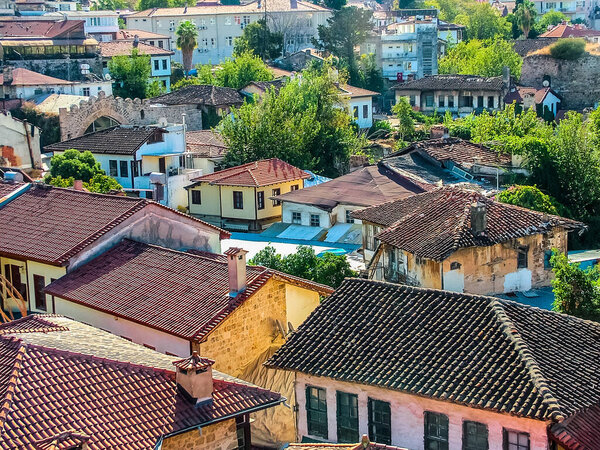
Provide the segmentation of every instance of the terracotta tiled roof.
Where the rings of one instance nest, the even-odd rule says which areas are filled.
[[[109,42],[100,42],[99,45],[101,56],[108,58],[116,56],[130,56],[133,49],[133,41],[111,41]],[[140,42],[137,48],[140,55],[160,56],[162,55],[167,56],[175,54],[170,50],[153,46]]]
[[[558,423],[553,424],[550,428],[550,433],[551,439],[558,443],[564,450],[596,450],[600,442],[600,404],[596,404],[577,412],[563,421]]]
[[[212,106],[240,106],[243,102],[243,97],[237,90],[230,88],[211,85],[193,85],[184,87],[175,91],[150,99],[150,102],[155,104],[174,105],[192,104]]]
[[[188,369],[199,370],[206,369],[213,365],[215,361],[210,359],[199,356],[198,352],[194,351],[190,357],[173,362],[173,365],[179,369],[184,370],[190,370]]]
[[[68,331],[68,328],[54,323],[40,315],[31,315],[0,325],[0,335],[20,333],[42,332],[44,333],[56,331]],[[45,317],[54,317],[49,315],[48,315]]]
[[[397,84],[392,88],[399,91],[408,90],[424,90],[428,89],[433,90],[483,90],[500,91],[503,87],[502,77],[484,77],[473,75],[431,75],[419,79]]]
[[[10,194],[21,187],[25,183],[9,183],[5,182],[0,179],[0,201],[4,197]]]
[[[502,166],[506,167],[511,165],[511,156],[507,154],[501,154],[481,144],[478,144],[455,137],[443,138],[425,140],[416,142],[389,156],[392,157],[407,154],[415,151],[423,153],[440,162],[447,161],[451,161],[456,164],[470,167],[475,164],[494,166]]]
[[[234,300],[229,296],[228,271],[227,262],[222,259],[200,256],[136,242],[124,239],[120,244],[46,287],[47,293],[102,311],[187,339],[199,340],[211,331],[243,302],[273,277],[278,277],[292,283],[327,294],[332,292],[331,288],[287,275],[259,266],[247,266],[247,287],[243,294],[237,296]]]
[[[133,40],[137,34],[139,39],[169,39],[169,36],[151,32],[143,30],[131,29],[127,29],[123,30],[119,30],[117,33],[117,37],[116,40]]]
[[[504,102],[508,104],[512,104],[514,100],[518,104],[523,103],[524,98],[528,96],[534,96],[538,90],[534,87],[520,86],[514,86],[504,98]]]
[[[48,76],[23,68],[16,68],[12,70],[13,81],[9,84],[12,86],[22,86],[55,85],[72,85],[72,82]],[[4,84],[4,74],[0,74],[0,84]]]
[[[61,450],[88,436],[87,443],[92,450],[110,448],[144,449],[153,448],[161,437],[241,414],[252,408],[265,408],[279,403],[283,400],[280,395],[213,371],[213,402],[196,407],[177,387],[172,363],[175,358],[163,355],[100,330],[63,318],[45,317],[66,330],[44,333],[24,333],[0,336],[0,398],[2,402],[0,421],[3,431],[0,435],[0,447],[4,449],[35,448],[34,443],[42,446],[56,439],[62,440]]]
[[[441,261],[460,248],[476,246],[489,246],[516,238],[547,232],[556,227],[571,229],[583,228],[583,224],[566,218],[546,214],[499,202],[485,196],[478,192],[457,187],[445,187],[404,199],[386,203],[359,211],[353,212],[353,217],[389,227],[376,236],[381,241],[421,257]],[[485,204],[487,219],[486,233],[477,237],[471,230],[471,206],[475,203]]]
[[[195,184],[202,182],[207,182],[213,185],[226,185],[258,187],[298,180],[310,178],[309,174],[277,158],[271,158],[257,161],[226,169],[199,177],[191,180]]]
[[[553,28],[545,32],[540,35],[541,38],[553,38],[551,37],[560,38],[581,37],[596,36],[600,36],[600,31],[591,29],[585,28],[579,25],[558,24]]]
[[[79,27],[82,34],[84,30],[84,20],[78,20],[52,21],[48,20],[12,20],[8,21],[0,21],[0,36],[4,39],[23,37],[33,37],[56,38],[63,37]]]
[[[600,324],[496,298],[429,289],[358,279],[346,279],[331,297],[319,305],[307,319],[266,364],[271,367],[301,372],[312,375],[406,392],[415,395],[542,420],[560,420],[581,408],[600,401]]]
[[[371,97],[380,95],[380,93],[360,88],[346,84],[342,84],[338,86],[341,91],[341,94],[350,98]]]
[[[44,149],[46,152],[63,151],[69,149],[76,149],[82,151],[88,151],[98,154],[129,155],[135,155],[136,151],[146,143],[153,136],[158,133],[163,133],[167,131],[156,127],[144,126],[117,126],[111,128],[89,133],[81,136],[46,146]]]
[[[186,147],[188,152],[191,152],[198,156],[210,158],[219,158],[224,157],[227,152],[228,148],[219,134],[211,130],[201,130],[197,131],[186,131]]]
[[[537,90],[535,95],[534,100],[536,104],[541,104],[544,100],[548,93],[552,93],[553,94],[561,100],[561,96],[556,93],[552,88],[548,87]]]

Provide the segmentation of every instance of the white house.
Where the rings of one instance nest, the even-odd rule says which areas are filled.
[[[0,115],[0,166],[9,167],[17,169],[26,169],[41,168],[40,129],[32,124],[22,120],[12,117],[10,112],[2,112]]]
[[[347,99],[350,114],[361,129],[369,129],[373,124],[373,97],[380,95],[378,92],[368,90],[348,85],[339,84],[340,98]]]

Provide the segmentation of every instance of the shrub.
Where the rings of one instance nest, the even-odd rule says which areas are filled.
[[[562,213],[564,208],[553,198],[539,190],[536,186],[516,185],[517,186],[512,186],[506,190],[501,192],[496,195],[496,199],[501,202],[523,207],[537,211],[555,215],[558,215]]]
[[[567,60],[573,60],[577,59],[582,56],[585,52],[585,48],[586,44],[584,39],[578,38],[568,38],[566,39],[562,39],[557,42],[550,47],[550,53],[553,58]]]

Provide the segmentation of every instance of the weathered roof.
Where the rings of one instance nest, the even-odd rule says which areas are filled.
[[[71,32],[75,29],[79,28],[82,34],[84,29],[84,20],[64,20],[60,21],[38,20],[11,20],[9,21],[0,21],[0,36],[2,36],[0,42],[5,39],[10,39],[20,37],[32,37],[57,38],[62,37],[67,38],[69,32]]]
[[[271,158],[257,161],[225,169],[190,180],[194,183],[190,187],[202,182],[207,182],[214,185],[228,185],[257,187],[310,178],[310,175],[302,170],[277,158]]]
[[[431,75],[415,80],[408,81],[394,85],[392,88],[398,91],[415,90],[482,90],[501,91],[503,87],[502,77],[484,77],[473,75]]]
[[[534,87],[522,86],[513,86],[509,92],[505,95],[504,102],[507,104],[511,104],[515,101],[518,105],[524,102],[524,98],[533,96],[535,98],[536,94],[538,90]]]
[[[117,40],[133,40],[137,34],[139,39],[167,39],[171,38],[167,35],[159,34],[144,30],[132,29],[126,29],[117,31]]]
[[[550,87],[546,87],[536,91],[536,93],[534,97],[534,100],[536,104],[541,104],[549,93],[551,93],[555,96],[561,100],[562,100],[562,97],[551,88]]]
[[[279,78],[269,81],[253,81],[241,89],[242,92],[246,91],[249,86],[252,85],[256,86],[259,89],[264,92],[268,91],[272,87],[277,93],[281,89],[286,82],[286,78]]]
[[[49,85],[72,85],[73,82],[68,81],[48,76],[23,68],[14,68],[12,71],[12,75],[13,81],[9,84],[12,86],[26,86]],[[4,72],[0,76],[0,84],[4,84]]]
[[[227,262],[220,258],[200,256],[197,252],[181,252],[128,240],[124,240],[117,246],[47,286],[45,292],[117,316],[187,339],[199,340],[215,328],[232,312],[271,278],[276,277],[297,285],[326,294],[332,293],[332,288],[285,275],[260,266],[247,266],[247,289],[233,301],[229,295],[228,272]]]
[[[551,29],[541,34],[539,37],[544,38],[549,38],[553,37],[558,38],[585,37],[592,36],[600,36],[600,31],[586,28],[580,25],[558,24]]]
[[[371,97],[380,95],[380,93],[373,91],[353,86],[346,84],[340,84],[339,87],[342,96],[346,96],[350,98]]]
[[[223,158],[227,152],[228,148],[218,133],[211,130],[201,130],[197,131],[186,131],[186,148],[188,152],[194,153],[194,155],[209,158]]]
[[[29,330],[10,334],[11,324],[0,325],[0,393],[3,405],[3,413],[0,418],[3,431],[0,435],[0,446],[4,449],[41,448],[55,440],[62,442],[60,448],[70,448],[78,439],[86,441],[91,449],[112,448],[145,449],[154,448],[160,437],[246,413],[250,409],[274,406],[283,400],[279,394],[213,371],[213,403],[198,406],[177,388],[172,362],[178,358],[161,354],[96,328],[58,316],[29,316],[21,321],[21,325],[32,324]],[[54,329],[41,329],[37,323],[55,325]]]
[[[559,444],[564,450],[596,450],[600,441],[600,404],[596,404],[578,411],[561,422],[556,423],[551,426],[549,432],[551,439]]]
[[[99,45],[100,52],[102,57],[110,58],[116,56],[129,56],[134,48],[133,45],[133,41],[114,40],[109,42],[100,42]],[[140,55],[160,56],[162,55],[167,56],[175,54],[170,50],[149,45],[139,41],[137,48]]]
[[[274,355],[268,362],[267,366],[393,390],[397,390],[420,396],[542,420],[560,420],[580,408],[596,403],[600,400],[600,324],[496,298],[358,279],[346,279],[333,295],[319,305],[309,317]]]
[[[272,198],[293,203],[312,205],[322,209],[330,211],[339,204],[362,206],[370,206],[424,192],[429,188],[426,184],[416,182],[393,171],[380,164],[366,167],[326,182],[307,188],[289,192]]]
[[[11,183],[3,181],[3,178],[0,178],[0,201],[6,196],[7,196],[23,186],[23,183],[18,182],[14,183]]]
[[[524,236],[545,233],[557,227],[569,229],[583,228],[583,224],[566,218],[546,214],[497,201],[473,190],[449,186],[407,198],[386,203],[354,212],[352,217],[389,227],[376,236],[380,241],[425,258],[441,261],[460,248],[479,246],[490,246]],[[475,235],[471,228],[471,206],[476,203],[485,205],[487,220],[486,232],[482,235]]]
[[[162,133],[166,132],[163,128],[147,126],[116,126],[111,128],[89,133],[84,135],[46,146],[44,150],[48,152],[63,151],[69,149],[76,149],[82,151],[88,151],[98,154],[131,155],[135,155],[136,151],[144,145],[152,137],[158,133]]]
[[[212,106],[222,106],[241,105],[243,102],[243,97],[237,90],[230,88],[211,85],[191,85],[154,98],[150,99],[150,103],[168,105],[194,104]]]

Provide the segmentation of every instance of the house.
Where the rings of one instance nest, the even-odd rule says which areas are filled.
[[[241,36],[245,27],[250,24],[266,18],[270,30],[285,34],[284,54],[292,53],[312,46],[311,39],[318,37],[318,25],[326,25],[327,20],[332,14],[331,10],[311,2],[300,0],[255,0],[247,3],[235,4],[224,2],[199,2],[192,5],[172,8],[155,8],[130,14],[127,18],[127,27],[169,35],[171,39],[171,50],[176,51],[175,58],[178,62],[182,62],[181,51],[175,48],[177,26],[181,21],[190,20],[198,27],[198,47],[194,52],[192,64],[217,64],[232,56],[235,37]]]
[[[192,179],[192,184],[186,187],[188,191],[189,207],[190,214],[201,217],[210,222],[218,223],[229,229],[260,230],[264,224],[280,221],[282,214],[282,209],[280,200],[269,200],[269,198],[288,192],[303,189],[303,179],[311,178],[309,174],[287,163],[276,158],[270,158],[233,167]]]
[[[483,77],[471,75],[433,75],[414,80],[396,84],[393,88],[395,90],[396,102],[402,97],[406,98],[415,110],[428,114],[438,113],[442,115],[448,110],[455,116],[463,116],[473,113],[479,113],[485,110],[492,111],[501,110],[504,106],[503,100],[508,90],[509,82],[501,77]]]
[[[135,48],[140,55],[146,55],[150,56],[151,72],[149,82],[157,80],[168,93],[170,91],[171,57],[175,52],[167,49],[156,47],[136,41],[120,41],[101,42],[99,45],[100,53],[102,57],[104,74],[109,74],[108,63],[114,56],[130,56]]]
[[[259,266],[247,266],[244,249],[230,248],[222,255],[196,251],[182,252],[125,239],[116,246],[48,286],[45,291],[52,297],[53,311],[101,328],[164,353],[180,356],[196,351],[205,357],[217,360],[214,368],[262,386],[275,387],[289,398],[293,398],[293,385],[287,377],[265,376],[262,364],[285,340],[290,332],[299,326],[320,302],[320,297],[331,294],[332,288]],[[257,442],[288,442],[294,438],[292,410],[279,408],[267,415],[255,416]]]
[[[564,23],[560,24],[556,25],[540,35],[541,38],[583,38],[588,41],[594,43],[600,43],[600,30],[590,29],[581,24],[571,25]]]
[[[213,173],[215,168],[215,164],[222,162],[227,152],[228,148],[220,135],[216,132],[212,130],[199,130],[197,131],[186,131],[185,137],[186,139],[186,151],[193,155],[195,168],[202,170],[202,174],[206,174]]]
[[[115,40],[126,41],[134,41],[136,37],[141,43],[160,48],[171,49],[170,37],[166,35],[142,30],[128,29],[124,29],[117,32]]]
[[[0,74],[0,83],[2,87],[2,97],[5,99],[30,99],[45,94],[72,94],[86,97],[95,96],[102,92],[106,95],[112,95],[112,83],[94,76],[90,75],[89,79],[82,81],[69,81],[48,76],[23,68],[13,68],[10,66],[6,66],[2,74]]]
[[[429,188],[426,183],[422,183],[393,171],[381,163],[376,165],[368,166],[329,181],[303,189],[291,191],[272,198],[281,202],[282,206],[282,222],[292,224],[324,228],[328,229],[338,225],[348,225],[355,224],[360,225],[360,221],[355,219],[351,216],[352,212],[370,206],[424,192]]]
[[[381,95],[377,92],[376,92],[344,84],[339,84],[340,97],[348,102],[348,112],[360,129],[369,129],[373,124],[373,97]]]
[[[241,94],[247,97],[251,100],[255,95],[262,99],[266,92],[273,88],[277,93],[281,88],[287,81],[289,77],[281,77],[270,81],[253,81],[239,90]]]
[[[185,146],[184,127],[180,123],[162,126],[135,126],[121,125],[86,134],[82,136],[46,146],[44,151],[59,154],[68,149],[74,149],[91,152],[108,176],[115,178],[124,189],[149,199],[154,199],[172,208],[187,205],[187,192],[184,187],[194,178],[201,174],[205,158],[186,151]]]
[[[542,450],[550,449],[548,426],[566,420],[579,410],[598,403],[600,397],[600,324],[502,299],[358,279],[346,279],[331,297],[320,305],[267,363],[268,367],[292,372],[295,381],[298,439],[345,443],[358,442],[361,434],[368,434],[370,441],[418,450],[437,448],[472,448]]]
[[[465,33],[466,27],[462,25],[442,21],[438,19],[438,39],[443,40],[445,45],[455,45],[461,42]]]
[[[213,361],[195,354],[184,358],[164,355],[99,329],[64,317],[52,315],[31,315],[18,320],[0,325],[0,351],[4,375],[0,380],[5,412],[0,419],[3,431],[0,437],[0,446],[5,449],[29,448],[42,449],[58,449],[159,448],[166,450],[185,448],[249,448],[252,432],[251,418],[259,411],[277,406],[286,400],[280,394],[247,383],[212,369]]]
[[[119,15],[117,12],[108,10],[90,10],[86,11],[78,10],[73,11],[69,10],[67,11],[53,12],[44,14],[44,18],[51,18],[55,20],[84,20],[84,24],[85,33],[96,39],[99,42],[107,42],[116,39],[119,28],[119,22],[118,24]]]
[[[449,186],[357,211],[351,215],[362,221],[365,240],[371,240],[370,247],[375,248],[373,257],[368,266],[369,278],[404,283],[416,286],[485,295],[529,290],[536,287],[549,286],[553,275],[549,262],[553,248],[566,253],[569,231],[585,229],[582,223],[499,202],[476,191],[453,186]]]
[[[300,71],[304,69],[312,62],[322,62],[324,59],[321,52],[313,48],[306,48],[289,54],[288,54],[276,60],[277,65],[285,70],[296,71]]]
[[[534,108],[539,116],[545,118],[549,113],[553,119],[561,108],[562,97],[550,87],[545,87],[541,89],[537,89],[533,87],[519,86],[512,86],[509,92],[504,99],[504,104],[512,104],[513,102],[520,106],[525,110],[530,108]]]
[[[220,239],[228,237],[228,233],[211,225],[156,203],[144,199],[91,193],[73,189],[58,188],[36,183],[12,183],[0,182],[0,273],[9,280],[26,301],[28,310],[36,312],[53,311],[49,296],[42,294],[45,286],[118,243],[125,237],[182,250],[192,249],[216,252],[220,252]],[[3,304],[4,309],[14,308],[14,304]]]
[[[0,166],[7,166],[17,169],[30,170],[42,167],[40,144],[40,129],[24,120],[16,119],[8,112],[0,112],[0,136],[2,136],[2,145],[0,145]]]

